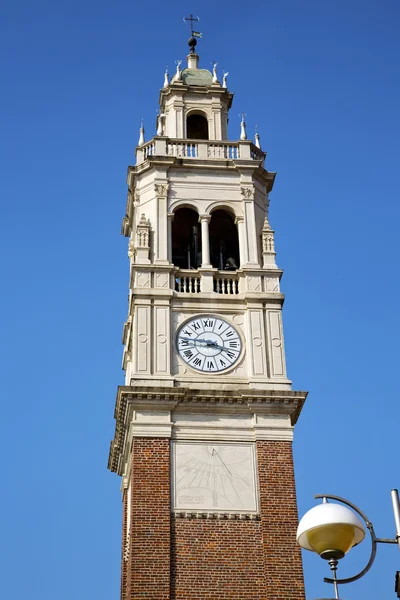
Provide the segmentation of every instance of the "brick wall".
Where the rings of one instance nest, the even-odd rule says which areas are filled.
[[[296,547],[297,512],[291,442],[260,441],[256,443],[260,493],[260,521],[170,517],[170,476],[169,439],[135,439],[133,445],[132,476],[131,547],[126,575],[122,574],[122,586],[123,600],[137,600],[141,597],[162,600],[305,600],[300,550]]]
[[[305,600],[301,554],[300,550],[295,541],[298,520],[292,451],[292,446],[290,442],[272,441],[258,441],[256,445],[259,477],[260,495],[261,525],[263,534],[264,556],[264,565],[267,578],[266,597],[276,600]]]
[[[265,585],[261,528],[260,522],[231,520],[183,519],[177,518],[172,523],[171,574],[171,600],[201,600],[205,599],[260,600],[265,599]]]
[[[129,579],[124,600],[132,600],[150,598],[154,600],[169,600],[170,596],[170,450],[169,439],[134,439],[132,450],[133,455],[131,479],[132,491],[131,527],[130,536],[131,543],[129,559]]]

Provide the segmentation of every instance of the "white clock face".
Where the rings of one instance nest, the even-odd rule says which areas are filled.
[[[177,348],[181,359],[192,368],[202,372],[211,373],[223,371],[234,365],[237,361],[241,352],[241,339],[236,329],[228,322],[220,318],[208,315],[193,318],[185,323],[178,332],[177,337]]]

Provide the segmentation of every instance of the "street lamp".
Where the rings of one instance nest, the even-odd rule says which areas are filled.
[[[396,539],[380,538],[376,537],[372,523],[360,509],[349,501],[341,497],[324,494],[315,496],[316,499],[322,499],[322,504],[318,505],[307,512],[300,521],[297,532],[297,542],[304,549],[314,551],[329,563],[333,576],[332,578],[324,578],[325,582],[334,584],[335,599],[339,599],[338,585],[353,582],[365,575],[371,567],[375,559],[377,543],[387,543],[396,544],[400,547],[400,506],[398,489],[393,489],[391,495],[396,531]],[[355,576],[343,579],[337,579],[337,573],[338,560],[342,559],[349,550],[360,543],[365,537],[364,524],[357,515],[361,517],[370,533],[371,541],[371,555],[365,568]],[[400,599],[400,570],[396,575],[395,590]],[[337,501],[341,504],[327,502],[328,499]]]

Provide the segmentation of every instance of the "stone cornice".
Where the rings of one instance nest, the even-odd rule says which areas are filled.
[[[214,512],[210,512],[202,511],[204,512],[182,511],[176,511],[170,514],[173,519],[185,518],[183,519],[200,519],[223,520],[230,520],[253,521],[259,521],[262,519],[258,513],[236,513],[220,512],[222,513]]]
[[[307,396],[307,392],[300,391],[262,390],[209,390],[182,388],[120,386],[118,389],[114,414],[116,421],[115,435],[110,447],[108,467],[111,471],[123,475],[123,466],[125,442],[133,411],[150,410],[171,414],[175,412],[184,413],[214,413],[244,415],[254,414],[266,417],[274,415],[283,416],[290,419],[290,427],[294,427]],[[171,437],[172,424],[169,419],[164,424],[160,423],[152,433],[151,437],[157,437],[156,432],[160,431],[160,437]],[[143,429],[143,437],[147,436]]]

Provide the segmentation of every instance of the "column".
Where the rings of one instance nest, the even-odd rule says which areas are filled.
[[[209,223],[212,216],[204,214],[199,216],[199,220],[201,224],[202,248],[202,263],[201,268],[211,268],[210,260],[210,256],[209,233]]]
[[[238,216],[235,220],[235,224],[237,225],[238,233],[239,245],[239,249],[240,267],[241,267],[247,262],[245,256],[245,251],[244,228],[244,217],[242,216]]]
[[[167,208],[168,182],[158,182],[154,184],[154,186],[157,202],[156,240],[155,249],[155,263],[168,264],[168,260],[167,253],[168,253]]]
[[[257,235],[254,204],[255,196],[255,189],[253,184],[245,184],[241,186],[241,193],[243,200],[243,208],[245,220],[246,255],[245,259],[248,266],[259,267],[258,250]]]
[[[167,213],[167,226],[168,246],[168,260],[171,264],[173,262],[172,259],[172,222],[174,218],[174,213]]]

